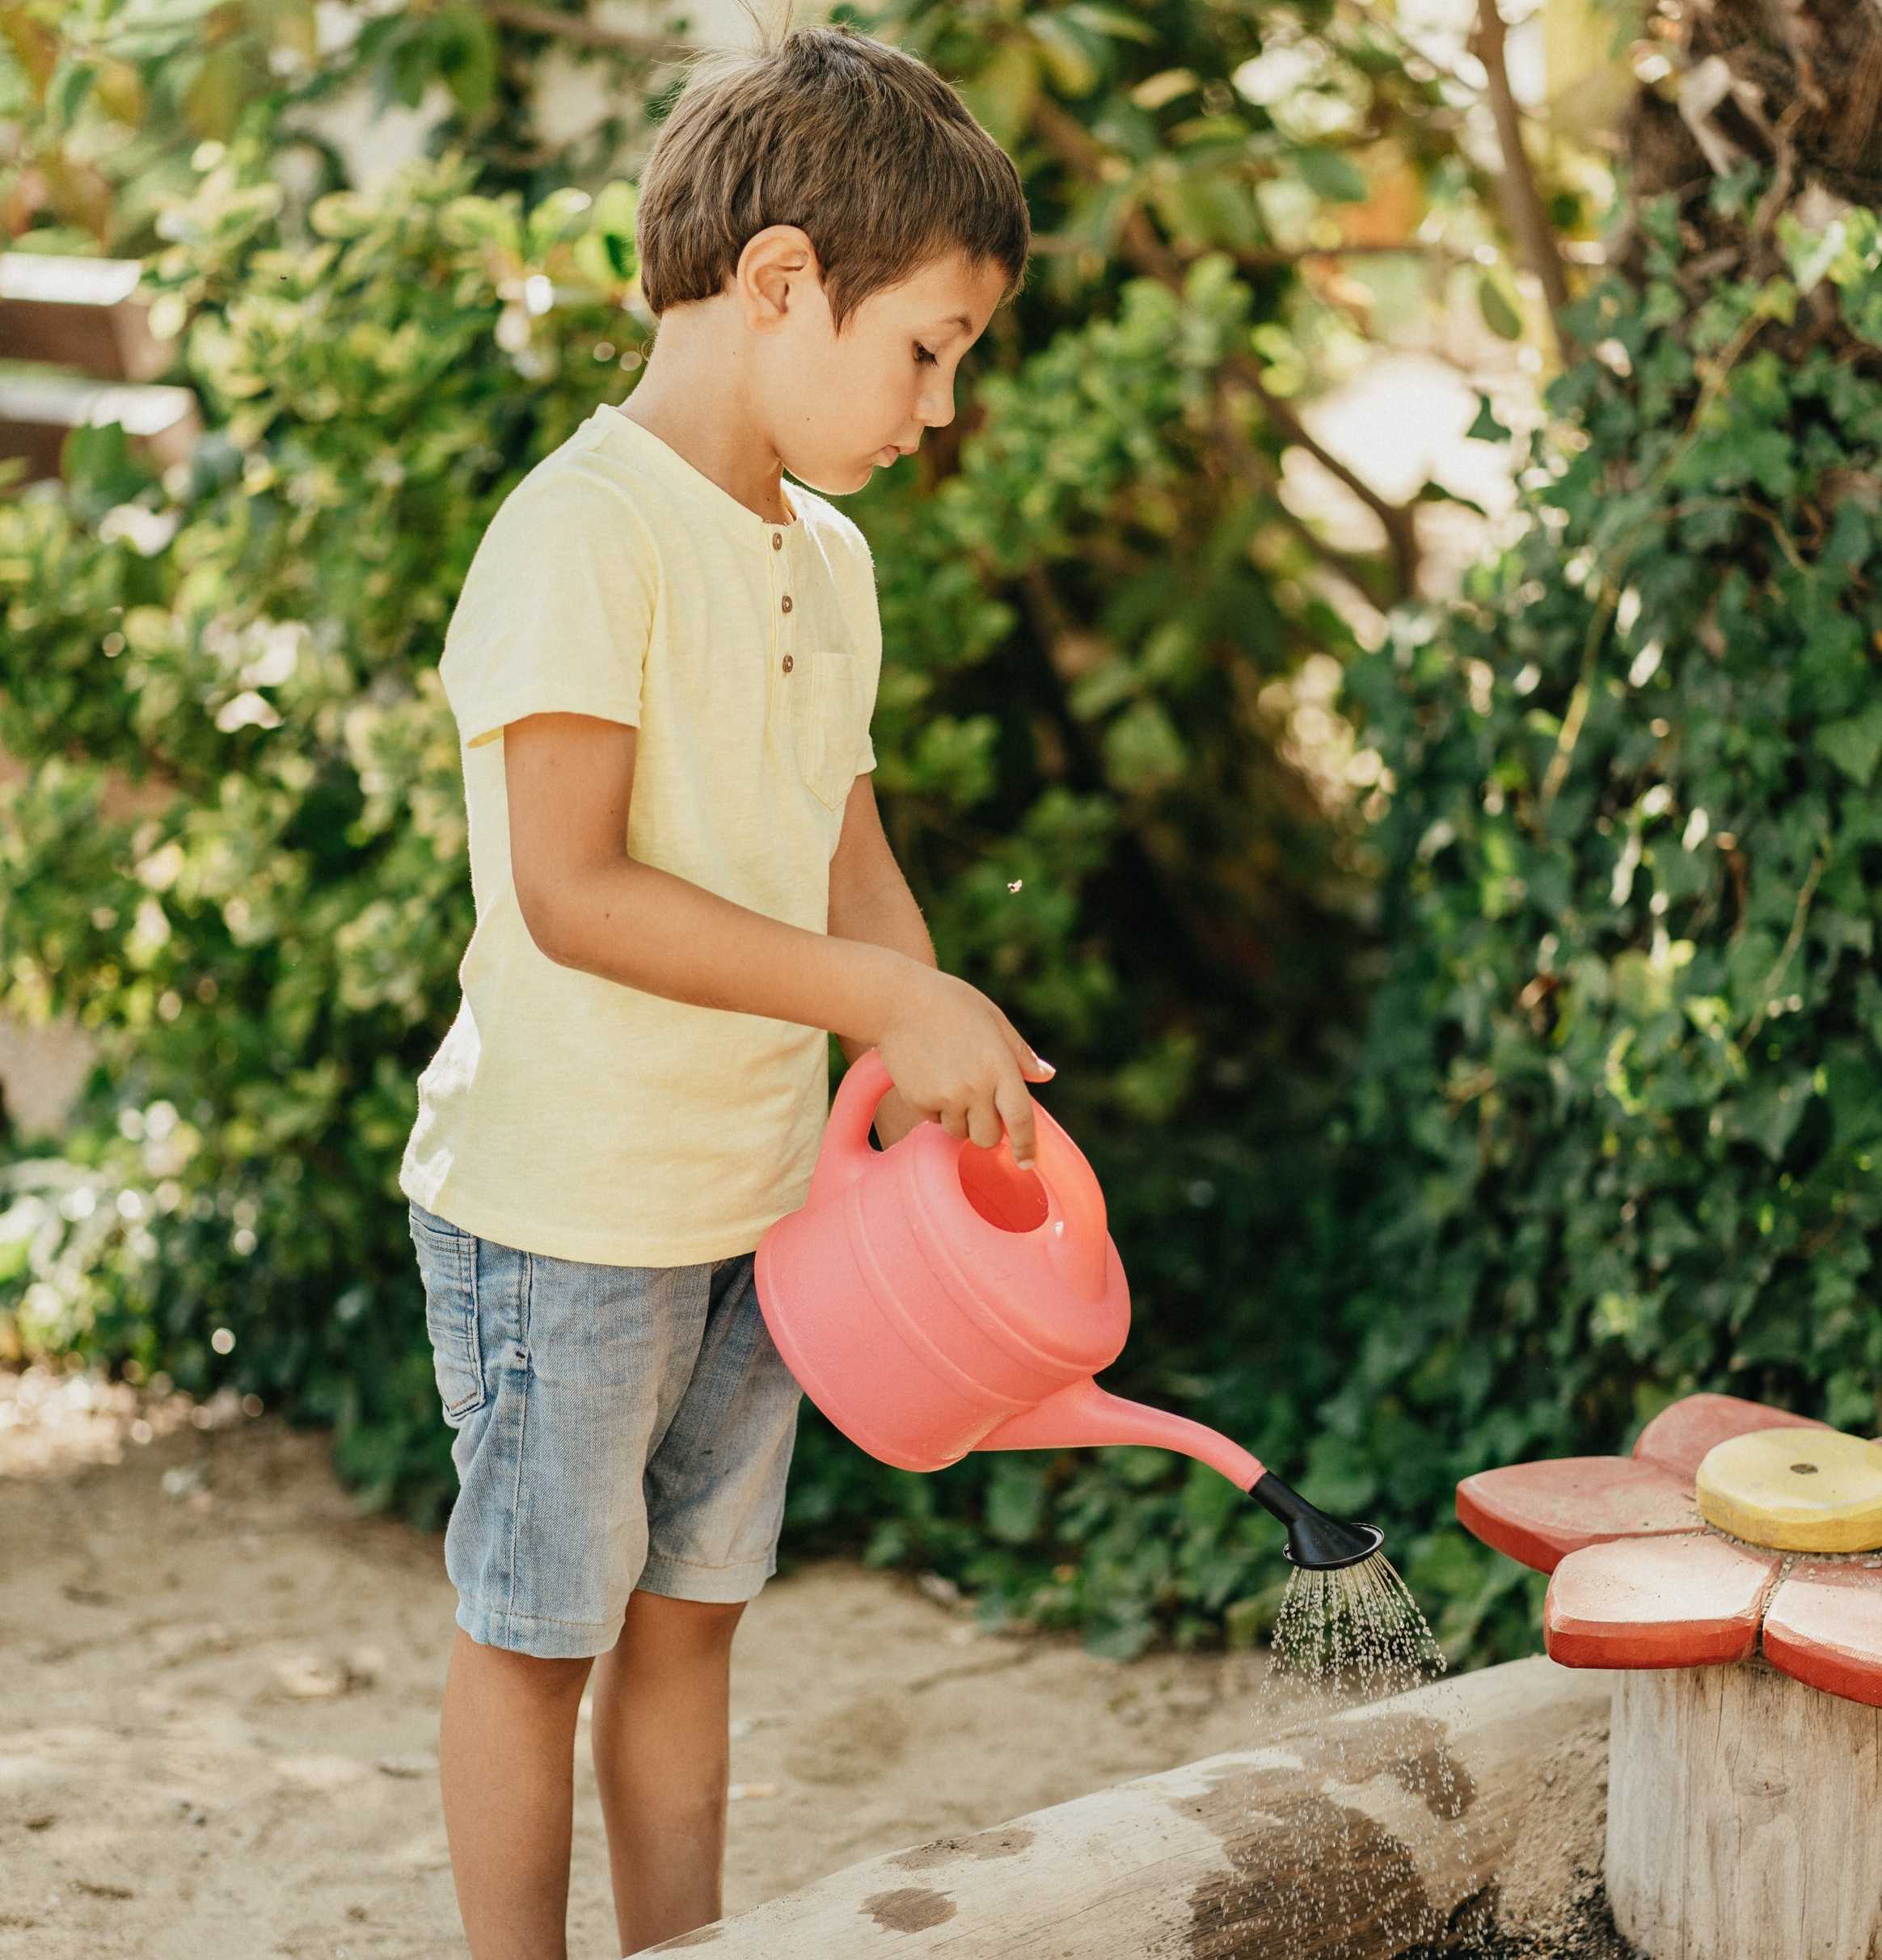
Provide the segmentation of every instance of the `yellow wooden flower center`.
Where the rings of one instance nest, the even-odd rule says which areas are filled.
[[[1780,1549],[1848,1553],[1882,1547],[1882,1444],[1827,1430],[1784,1427],[1750,1431],[1719,1443],[1703,1458],[1695,1479],[1698,1508],[1708,1523],[1742,1540]]]

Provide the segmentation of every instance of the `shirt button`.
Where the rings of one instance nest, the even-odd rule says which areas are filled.
[[[793,601],[790,595],[787,594],[783,596],[781,604],[782,611],[787,613],[792,610]]]
[[[774,550],[782,549],[783,542],[781,533],[774,532],[771,535],[771,543]]]
[[[783,671],[788,674],[793,670],[794,662],[793,656],[788,653],[783,656],[782,664]]]

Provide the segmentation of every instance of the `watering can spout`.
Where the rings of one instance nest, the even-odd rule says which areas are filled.
[[[1197,1458],[1221,1472],[1240,1489],[1248,1491],[1266,1473],[1263,1464],[1222,1434],[1193,1420],[1110,1394],[1088,1377],[1067,1385],[1033,1406],[1002,1422],[973,1446],[978,1450],[1049,1448],[1126,1444],[1167,1448]]]
[[[1320,1511],[1230,1439],[1195,1421],[1110,1394],[1089,1377],[1068,1385],[1036,1405],[1001,1423],[973,1445],[977,1449],[1049,1448],[1127,1444],[1167,1448],[1204,1461],[1251,1495],[1288,1528],[1287,1557],[1305,1570],[1327,1570],[1357,1564],[1382,1548],[1382,1533],[1373,1525],[1338,1520]]]

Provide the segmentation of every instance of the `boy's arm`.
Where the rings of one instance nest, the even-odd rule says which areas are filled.
[[[879,1042],[915,954],[905,913],[884,938],[881,903],[870,880],[868,902],[842,913],[848,930],[838,933],[834,900],[830,933],[810,932],[741,906],[688,880],[631,858],[625,849],[637,731],[629,724],[579,714],[538,713],[506,724],[503,735],[513,883],[525,925],[538,947],[551,960],[673,1000],[794,1022],[834,1032],[850,1056]],[[925,950],[927,939],[916,912],[912,924]]]
[[[510,824],[510,873],[524,926],[546,959],[652,994],[828,1030],[851,1056],[864,1047],[899,1047],[902,1065],[876,1130],[886,1145],[930,1110],[949,1133],[993,1144],[1006,1135],[1019,1164],[1032,1164],[1033,1115],[1025,1069],[1052,1072],[985,993],[938,968],[913,899],[891,896],[879,853],[887,853],[868,779],[852,786],[843,828],[851,846],[837,882],[837,922],[850,932],[791,926],[627,854],[637,731],[626,720],[545,711],[504,722],[504,787]],[[934,1094],[927,1104],[901,1096],[910,1074]]]
[[[870,774],[857,776],[846,803],[842,829],[830,866],[829,933],[833,937],[884,946],[932,967],[938,963],[922,914],[882,830]],[[892,1085],[879,1104],[873,1126],[884,1149],[890,1147],[926,1118]],[[853,1063],[870,1043],[838,1033],[846,1060]]]
[[[525,927],[547,959],[671,999],[821,1027],[870,1047],[881,1039],[899,984],[913,974],[909,959],[891,949],[791,926],[627,855],[627,812],[637,731],[625,723],[575,714],[534,714],[504,727],[504,769],[510,824],[510,871]]]

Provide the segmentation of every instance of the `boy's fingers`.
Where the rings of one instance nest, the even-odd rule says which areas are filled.
[[[1035,1125],[1033,1104],[1023,1080],[1017,1075],[1003,1076],[995,1096],[996,1105],[1015,1160],[1022,1168],[1032,1168],[1035,1157]]]
[[[981,1150],[991,1150],[1000,1140],[1000,1094],[997,1091],[977,1102],[968,1116],[968,1130]]]
[[[1053,1064],[1037,1055],[1036,1052],[1005,1016],[1001,1015],[1001,1022],[1014,1056],[1023,1074],[1030,1073],[1036,1079],[1047,1079],[1055,1072]]]

